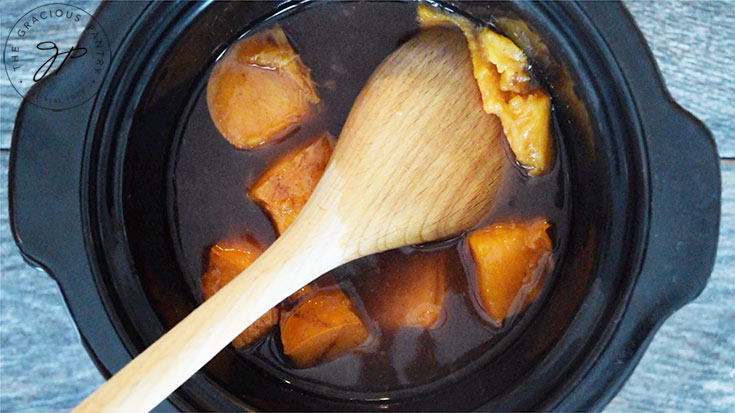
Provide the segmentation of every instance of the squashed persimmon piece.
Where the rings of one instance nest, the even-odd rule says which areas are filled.
[[[418,16],[423,27],[444,26],[448,25],[458,27],[466,37],[473,64],[473,72],[481,94],[484,110],[489,114],[494,114],[500,119],[509,145],[517,160],[531,176],[538,176],[549,172],[553,165],[555,148],[551,132],[551,104],[549,95],[532,83],[531,77],[527,69],[529,65],[527,58],[523,51],[509,39],[486,27],[480,27],[457,14],[451,14],[437,8],[421,3],[418,7]]]
[[[498,327],[506,318],[522,311],[535,300],[542,288],[546,274],[550,271],[553,265],[551,255],[552,243],[547,231],[550,225],[545,219],[538,218],[531,221],[498,223],[473,231],[467,239],[476,268],[476,279],[481,307]]]
[[[302,368],[310,367],[337,357],[358,347],[366,340],[369,334],[367,328],[354,311],[350,300],[339,288],[319,290],[300,302],[294,309],[281,317],[280,326],[281,337],[284,353],[291,358],[295,366]]]
[[[307,201],[322,175],[330,158],[333,149],[329,134],[325,132],[314,139],[307,145],[296,149],[288,153],[269,167],[267,171],[260,176],[249,192],[251,198],[268,212],[277,229],[278,234],[282,234],[293,221]]]
[[[311,111],[311,106],[320,101],[310,76],[310,72],[290,45],[285,34],[279,26],[268,29],[247,37],[235,44],[215,66],[207,84],[207,103],[212,120],[219,131],[231,144],[240,149],[251,149],[283,136]]]
[[[432,328],[436,326],[441,314],[447,283],[447,258],[445,252],[417,252],[407,255],[397,251],[380,254],[379,268],[381,273],[373,275],[365,284],[370,290],[361,295],[368,312],[384,331],[394,331],[404,327]]]
[[[237,276],[256,260],[263,250],[254,240],[248,238],[222,241],[211,247],[209,255],[209,267],[201,278],[201,283],[204,299],[208,299]],[[234,347],[239,348],[247,347],[269,331],[278,321],[278,310],[275,306],[235,338],[232,343]]]
[[[516,95],[507,102],[506,110],[500,118],[505,126],[507,139],[511,148],[520,164],[527,167],[530,175],[540,175],[550,170],[553,162],[553,141],[550,134],[550,124],[551,102],[549,97],[545,92],[537,90],[523,95]]]

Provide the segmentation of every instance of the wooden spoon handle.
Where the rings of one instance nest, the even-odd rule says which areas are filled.
[[[164,399],[204,365],[242,331],[275,305],[322,274],[339,265],[345,260],[338,244],[338,238],[323,225],[316,239],[311,235],[308,239],[296,228],[290,228],[247,269],[208,300],[201,305],[133,360],[75,408],[73,412],[122,412],[149,411]]]

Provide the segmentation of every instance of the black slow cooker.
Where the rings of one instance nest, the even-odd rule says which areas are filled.
[[[623,5],[609,2],[442,2],[443,6],[494,26],[528,52],[535,75],[550,91],[569,166],[572,227],[550,291],[533,318],[501,353],[483,360],[481,366],[430,392],[385,398],[345,396],[338,392],[315,392],[265,372],[228,347],[181,387],[159,409],[223,411],[249,409],[272,410],[598,410],[610,400],[631,373],[658,327],[674,311],[697,296],[704,288],[715,258],[719,220],[720,180],[715,145],[707,128],[676,104],[667,93],[647,45]],[[19,110],[13,135],[9,182],[11,227],[22,254],[57,280],[91,357],[105,376],[110,376],[187,314],[196,304],[183,279],[167,214],[170,197],[171,168],[181,123],[193,90],[228,44],[264,22],[309,8],[326,7],[324,3],[305,1],[279,2],[107,2],[94,15],[110,43],[112,58],[97,95],[80,105],[62,112],[41,108],[26,100]],[[83,83],[85,73],[71,62],[64,75]],[[44,80],[29,91],[28,99],[54,86]],[[387,27],[391,21],[390,6],[379,16]]]

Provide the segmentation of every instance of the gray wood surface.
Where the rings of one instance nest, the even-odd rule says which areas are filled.
[[[723,194],[721,234],[716,265],[708,286],[699,298],[672,316],[659,331],[633,375],[607,409],[612,412],[643,411],[735,411],[735,264],[735,101],[735,2],[625,2],[650,44],[670,91],[677,101],[705,122],[714,134],[722,160]],[[103,381],[84,351],[57,286],[50,278],[26,265],[18,254],[10,236],[7,206],[7,165],[13,120],[20,100],[4,75],[0,84],[0,247],[0,411],[54,411],[70,409]],[[5,36],[17,19],[27,11],[46,2],[22,0],[2,0],[0,4],[0,33]],[[99,2],[74,2],[77,5],[91,12]]]
[[[648,42],[655,56],[668,88],[675,100],[705,123],[713,133],[718,145],[719,154],[723,157],[735,158],[735,140],[733,129],[735,125],[735,69],[733,65],[735,57],[735,2],[692,1],[688,2],[677,1],[671,2],[626,1],[625,3]]]

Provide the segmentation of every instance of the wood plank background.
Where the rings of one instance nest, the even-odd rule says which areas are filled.
[[[633,375],[606,410],[611,411],[735,411],[735,69],[735,3],[729,2],[625,2],[650,44],[669,89],[675,99],[704,122],[714,134],[721,158],[723,193],[721,233],[716,266],[707,288],[698,299],[672,316],[659,331]],[[10,235],[7,205],[7,166],[14,116],[21,101],[4,75],[0,84],[0,244],[0,411],[55,411],[70,409],[103,381],[85,352],[57,287],[46,275],[27,266],[20,257]],[[0,32],[4,37],[18,18],[31,9],[47,2],[31,0],[3,0],[0,4]],[[72,1],[75,5],[91,12],[100,1]],[[70,38],[80,33],[63,33]]]

